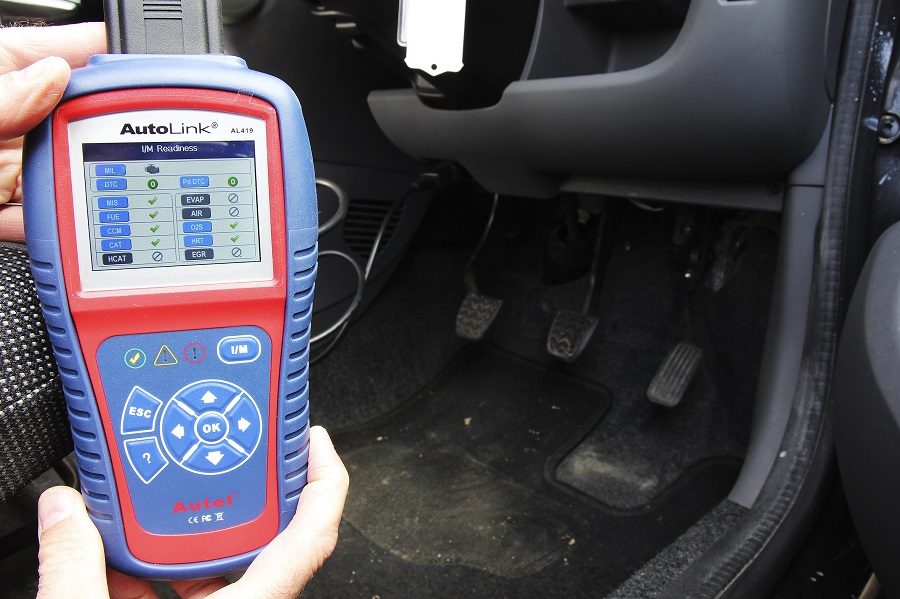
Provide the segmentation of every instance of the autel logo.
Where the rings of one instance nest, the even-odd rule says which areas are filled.
[[[160,134],[168,134],[177,135],[188,134],[211,133],[210,129],[216,129],[217,123],[206,124],[198,123],[196,125],[182,123],[177,126],[171,123],[167,125],[158,125],[153,123],[145,125],[134,125],[129,123],[125,123],[120,131],[120,135],[130,134],[135,135]]]
[[[182,512],[207,510],[216,508],[220,508],[233,505],[233,499],[238,493],[233,493],[222,499],[217,499],[211,500],[207,498],[197,502],[188,502],[187,505],[182,502],[176,502],[173,509],[174,514]]]

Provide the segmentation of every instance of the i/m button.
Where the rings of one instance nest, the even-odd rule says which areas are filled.
[[[220,340],[217,346],[217,352],[221,361],[227,363],[240,363],[253,362],[260,356],[261,350],[261,345],[259,340],[255,336],[249,335],[228,336]]]

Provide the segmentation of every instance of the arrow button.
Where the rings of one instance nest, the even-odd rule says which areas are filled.
[[[177,393],[176,398],[199,414],[212,410],[222,412],[234,397],[242,393],[242,389],[230,382],[217,380],[209,380],[207,381],[200,381],[187,386]]]
[[[205,475],[216,475],[235,469],[249,459],[265,434],[262,425],[264,421],[256,404],[246,391],[233,383],[221,380],[202,380],[188,385],[180,390],[167,404],[163,416],[163,443],[166,450],[182,468],[195,473]]]
[[[224,441],[211,445],[201,444],[199,449],[191,453],[180,463],[182,467],[199,474],[210,475],[215,475],[223,473],[238,467],[249,457],[242,453],[226,441]]]
[[[162,413],[161,425],[163,445],[167,453],[172,457],[175,462],[180,463],[185,457],[193,446],[198,444],[199,440],[195,433],[196,415],[191,413],[188,407],[173,399],[168,401]]]
[[[249,455],[253,453],[260,441],[262,430],[262,418],[257,405],[249,395],[244,393],[229,404],[223,414],[228,421],[230,430],[228,438]]]

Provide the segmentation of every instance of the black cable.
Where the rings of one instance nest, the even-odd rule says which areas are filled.
[[[221,0],[181,0],[177,2],[160,2],[156,0],[104,0],[104,11],[107,30],[108,52],[112,54],[224,54]]]
[[[351,304],[345,312],[330,326],[324,331],[310,338],[310,343],[316,343],[323,340],[333,333],[350,319],[360,303],[364,293],[366,277],[362,269],[359,265],[356,260],[344,252],[337,250],[329,250],[320,253],[319,258],[326,256],[333,255],[348,260],[356,271],[357,277],[357,291]]]
[[[327,337],[333,334],[333,338],[329,341],[327,346],[315,355],[311,354],[310,365],[317,363],[331,353],[343,336],[347,329],[360,304],[376,258],[381,244],[390,223],[397,211],[403,206],[410,196],[427,188],[426,182],[432,179],[421,178],[409,187],[392,205],[382,220],[381,224],[373,242],[372,248],[365,267],[359,277],[360,269],[356,261],[346,253],[334,250],[323,252],[319,256],[334,255],[348,259],[357,270],[358,280],[357,292],[350,306],[338,320],[322,333],[311,338],[311,344],[323,341]]]
[[[327,188],[335,195],[338,205],[333,216],[324,223],[320,224],[318,230],[319,238],[332,230],[345,219],[349,209],[349,199],[345,191],[337,184],[327,179],[317,177],[315,180],[316,185]]]
[[[478,290],[474,267],[476,261],[479,253],[486,242],[493,225],[499,203],[499,194],[494,193],[493,197],[491,209],[486,223],[479,240],[468,260],[464,270],[464,283],[468,293],[478,294]]]
[[[413,184],[402,196],[395,201],[385,216],[373,242],[373,246],[368,259],[364,272],[364,279],[368,281],[380,245],[391,220],[395,214],[411,195],[421,190],[420,186]]]
[[[349,325],[349,319],[341,323],[340,327],[326,346],[315,355],[311,355],[309,362],[310,366],[319,362],[329,355],[334,349],[342,338],[345,331]],[[311,350],[312,348],[312,341],[311,343]]]

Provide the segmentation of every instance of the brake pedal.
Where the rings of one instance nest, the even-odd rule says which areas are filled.
[[[480,341],[484,336],[496,317],[502,305],[502,300],[470,292],[464,299],[457,314],[455,328],[457,336],[472,341]]]
[[[599,321],[596,317],[586,313],[567,310],[560,310],[554,318],[547,340],[547,351],[555,357],[570,363],[578,359],[589,341]]]
[[[683,342],[671,350],[655,375],[647,391],[647,396],[650,401],[667,407],[674,407],[680,402],[693,379],[698,369],[702,356],[702,349],[689,343]]]

